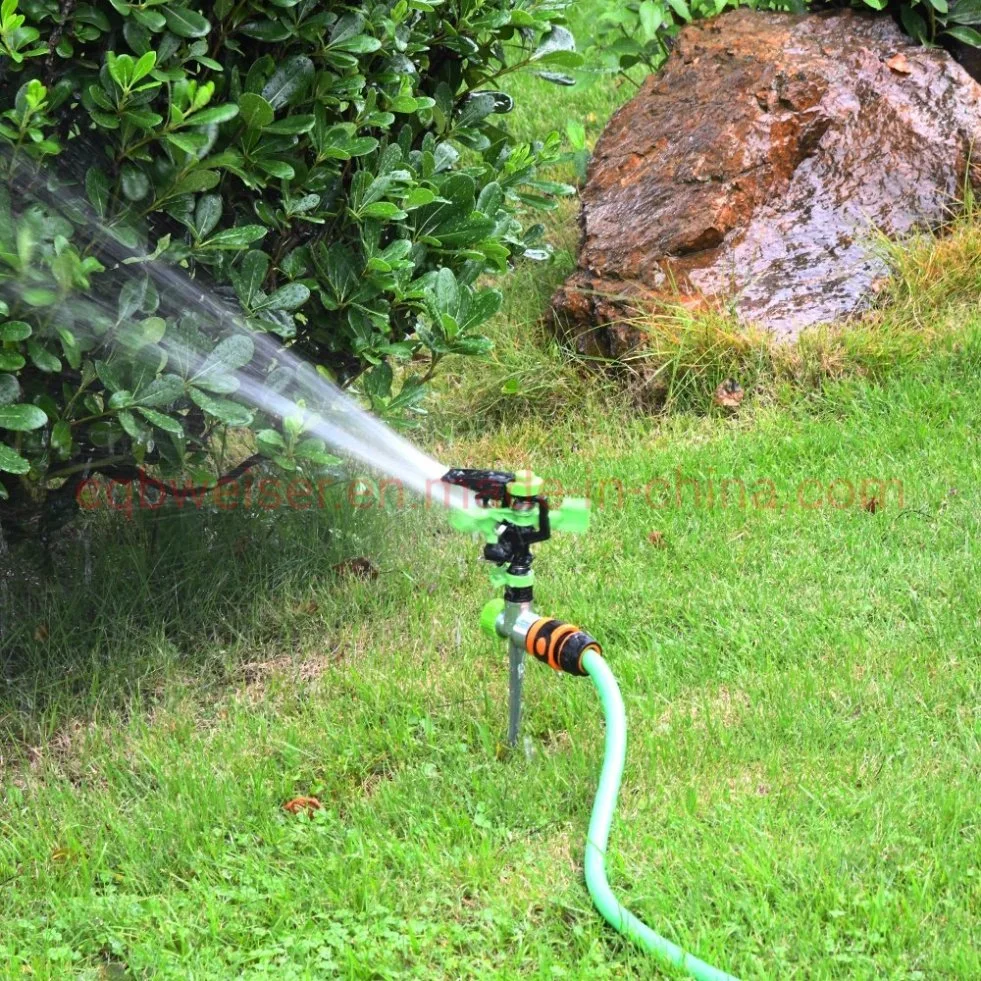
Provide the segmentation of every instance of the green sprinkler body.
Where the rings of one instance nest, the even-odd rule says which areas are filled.
[[[588,634],[571,624],[537,615],[534,610],[534,581],[532,545],[548,540],[555,529],[578,533],[588,530],[589,506],[585,499],[566,499],[559,509],[550,510],[547,498],[542,493],[543,481],[529,470],[516,473],[460,469],[449,471],[443,481],[469,490],[474,496],[452,512],[451,523],[460,531],[483,534],[486,542],[482,557],[492,564],[491,582],[503,588],[503,597],[490,601],[481,612],[481,627],[486,633],[508,639],[509,673],[508,745],[515,746],[519,738],[525,661],[528,654],[557,670],[584,676],[583,657],[589,651],[601,653],[600,645]]]

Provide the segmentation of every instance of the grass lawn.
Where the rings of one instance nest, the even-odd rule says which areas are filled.
[[[505,753],[506,652],[479,633],[476,616],[490,593],[477,544],[451,531],[441,514],[409,506],[353,513],[329,510],[274,519],[215,514],[103,518],[91,541],[67,545],[46,581],[19,588],[0,704],[0,973],[11,978],[630,977],[655,976],[651,959],[622,942],[596,915],[582,882],[582,847],[604,743],[598,700],[589,683],[529,665],[525,725],[533,753]],[[578,622],[601,640],[626,697],[629,759],[609,863],[612,886],[646,923],[711,963],[745,978],[975,978],[981,976],[979,565],[975,544],[981,529],[981,320],[976,303],[955,305],[948,294],[908,301],[904,313],[941,335],[915,361],[801,388],[774,383],[730,417],[706,405],[665,415],[644,415],[543,343],[532,322],[566,258],[540,270],[521,269],[508,284],[509,333],[493,361],[448,375],[424,439],[447,464],[536,468],[557,490],[594,497],[594,527],[583,539],[557,538],[539,548],[537,597],[540,611]],[[316,796],[324,806],[310,817],[283,810],[293,797]],[[500,382],[521,374],[525,396],[500,398]],[[364,578],[346,559],[368,554],[378,573]],[[469,402],[489,409],[481,419],[459,422],[459,407]]]

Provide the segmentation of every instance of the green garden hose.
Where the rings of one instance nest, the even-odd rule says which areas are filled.
[[[615,677],[602,657],[592,649],[583,654],[581,666],[592,680],[600,696],[605,716],[606,730],[604,759],[590,821],[585,851],[585,875],[587,887],[598,910],[607,922],[622,935],[671,966],[681,969],[700,981],[735,981],[734,977],[709,965],[653,931],[620,903],[610,888],[605,871],[605,856],[624,766],[626,747],[626,721],[624,705]]]

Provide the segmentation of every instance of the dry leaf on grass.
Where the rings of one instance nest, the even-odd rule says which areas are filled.
[[[730,409],[734,409],[738,408],[746,393],[735,379],[730,378],[721,383],[715,391],[713,399],[716,404],[724,408]]]
[[[315,797],[298,796],[283,804],[283,809],[294,815],[301,813],[311,814],[315,811],[322,809],[322,803]]]
[[[648,542],[655,547],[662,548],[666,546],[666,542],[664,533],[658,530],[653,530],[647,535]]]
[[[338,576],[353,576],[367,581],[377,578],[379,572],[376,566],[367,557],[361,556],[335,564],[332,569]]]

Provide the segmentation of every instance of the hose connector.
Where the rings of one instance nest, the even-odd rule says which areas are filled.
[[[582,665],[582,660],[587,651],[592,651],[598,654],[602,653],[599,643],[590,635],[576,626],[557,620],[543,617],[536,620],[530,627],[525,637],[525,647],[527,652],[553,669],[577,676],[585,676],[587,672]]]

